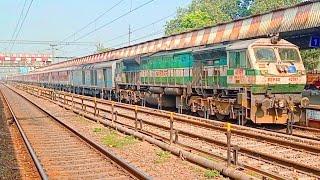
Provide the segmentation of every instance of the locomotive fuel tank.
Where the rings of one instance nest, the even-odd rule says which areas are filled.
[[[160,102],[162,107],[166,107],[175,108],[176,106],[176,100],[175,96],[162,95],[160,98],[160,94],[151,94],[147,93],[145,97],[146,102],[151,105],[157,106]]]

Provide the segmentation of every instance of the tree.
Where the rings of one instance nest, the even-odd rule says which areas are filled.
[[[307,70],[311,70],[318,69],[320,64],[320,49],[312,49],[308,50],[302,50],[301,52],[301,56],[305,66]]]
[[[190,30],[207,26],[211,26],[216,24],[225,22],[237,19],[241,17],[247,16],[259,13],[263,13],[272,10],[285,7],[291,6],[303,1],[301,0],[193,0],[190,5],[186,8],[180,8],[177,10],[177,14],[175,18],[167,22],[165,26],[165,34],[170,35]]]
[[[102,43],[98,43],[96,46],[96,53],[100,53],[107,52],[113,50],[113,48],[105,48]]]
[[[207,26],[211,26],[216,24],[234,20],[241,17],[262,13],[281,8],[292,6],[303,1],[304,0],[193,0],[190,5],[186,8],[180,8],[177,10],[177,14],[175,18],[167,22],[165,26],[165,34],[170,35],[190,30]],[[320,65],[320,50],[306,50],[301,52],[301,54],[306,68],[310,70],[316,68]]]
[[[257,14],[273,10],[277,9],[282,8],[288,7],[298,3],[302,2],[302,0],[253,0],[253,2],[250,8],[252,14]]]
[[[177,16],[173,19],[167,22],[165,26],[165,35],[169,35],[186,31],[207,26],[215,25],[215,24],[223,22],[230,21],[238,17],[239,13],[239,9],[241,1],[239,0],[218,0],[220,1],[212,0],[193,0],[189,6],[186,9],[180,8],[177,11]]]

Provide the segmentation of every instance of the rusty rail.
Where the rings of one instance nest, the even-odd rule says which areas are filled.
[[[86,105],[86,107],[95,109],[94,113],[87,111],[87,108],[82,108],[86,113],[90,113],[95,116],[102,117],[100,114],[95,111],[102,112],[113,113],[111,111],[97,107],[96,103],[118,107],[128,109],[137,112],[147,113],[172,119],[170,115],[164,111],[156,111],[152,109],[144,108],[136,108],[136,106],[118,103],[112,101],[97,99],[94,100],[94,105]],[[256,157],[261,157],[270,161],[273,161],[286,166],[292,167],[305,172],[309,172],[314,174],[320,177],[320,169],[300,164],[292,161],[266,154],[257,152],[243,147],[240,150],[240,152]],[[320,152],[320,148],[306,145],[298,143],[285,141],[280,139],[264,136],[254,133],[244,132],[240,130],[234,129],[231,131],[235,134],[262,140],[287,146],[293,148],[300,148],[311,152],[318,153]],[[176,121],[187,123],[220,131],[224,131],[227,130],[223,127],[217,126],[203,122],[199,121],[195,121],[183,116],[175,116],[172,118]],[[198,138],[206,141],[212,143],[225,147],[227,143],[214,139],[212,139],[194,134],[193,133],[179,130],[179,134],[185,135],[194,138]],[[171,132],[176,129],[171,128],[161,125],[150,122],[140,119],[140,123],[146,124],[160,128]],[[83,106],[83,101],[93,101],[93,98],[85,96],[72,94],[72,104],[77,104],[78,102],[73,101],[73,98],[77,98],[81,99]],[[65,98],[67,96],[71,93],[62,92],[58,92],[59,95],[55,97],[59,100],[60,94],[64,97],[61,103],[65,105],[69,105],[70,100]],[[42,88],[44,90],[46,90],[46,97],[50,99],[52,95],[53,90]],[[128,115],[122,114],[117,114],[119,116],[136,121],[137,119],[136,117],[132,117]],[[32,91],[36,91],[34,89],[42,89],[34,86]],[[172,142],[172,140],[169,141]]]
[[[78,131],[74,129],[57,118],[52,114],[46,111],[42,108],[30,100],[9,87],[5,85],[7,88],[14,92],[18,95],[25,99],[38,109],[46,114],[71,132],[84,141],[92,147],[100,152],[124,169],[134,177],[138,179],[152,179],[151,177],[144,172],[139,169],[120,157],[95,142],[91,140],[87,137],[83,135]],[[40,171],[45,174],[43,167]],[[41,165],[39,160],[37,160],[37,163],[42,167]],[[49,179],[45,176],[44,180],[45,179]],[[10,107],[9,105],[8,103],[8,107]],[[12,110],[11,111],[13,114]],[[29,144],[31,147],[30,143]],[[34,151],[33,152],[35,155]]]
[[[47,174],[46,174],[44,169],[40,162],[40,161],[31,145],[31,144],[23,130],[23,129],[20,124],[18,120],[9,103],[7,99],[1,91],[0,92],[2,97],[3,97],[5,105],[7,106],[9,110],[11,115],[12,115],[12,118],[17,126],[23,140],[33,161],[36,167],[41,178],[41,179],[46,180],[48,180],[48,178]]]

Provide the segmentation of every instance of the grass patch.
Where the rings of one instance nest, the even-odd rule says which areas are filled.
[[[100,132],[102,132],[102,128],[95,128],[94,127],[93,132],[99,133]]]
[[[219,171],[215,170],[206,170],[204,174],[205,177],[209,179],[212,179],[220,176],[220,175]]]
[[[123,137],[117,134],[116,132],[112,131],[107,135],[102,138],[102,143],[110,147],[121,148],[125,146],[133,144],[137,142],[137,139],[133,136],[125,136]]]
[[[169,159],[171,155],[171,153],[167,151],[166,151],[161,150],[156,153],[157,156],[155,160],[155,163],[163,163]]]

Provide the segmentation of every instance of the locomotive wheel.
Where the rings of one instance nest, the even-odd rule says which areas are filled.
[[[204,117],[204,112],[202,111],[197,111],[197,113],[200,117]]]
[[[218,120],[224,120],[226,116],[227,115],[223,115],[218,113],[216,114],[215,114]]]

